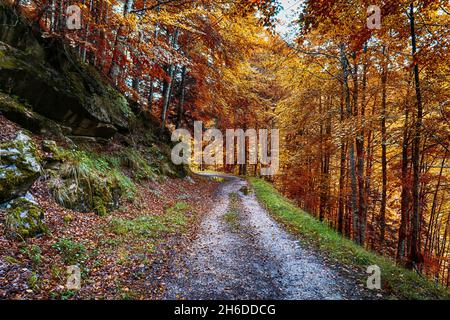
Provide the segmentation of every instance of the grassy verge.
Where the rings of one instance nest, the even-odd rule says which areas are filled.
[[[450,295],[449,291],[427,279],[423,278],[416,273],[397,266],[393,261],[389,259],[368,251],[349,240],[344,238],[337,232],[297,207],[284,197],[278,193],[272,185],[260,179],[250,177],[250,181],[260,202],[266,207],[276,220],[283,224],[293,233],[300,237],[300,240],[314,246],[329,257],[334,259],[340,263],[365,270],[369,265],[378,265],[381,270],[382,284],[384,289],[391,294],[391,298],[396,299],[450,299]],[[365,283],[366,279],[361,278],[361,282]]]

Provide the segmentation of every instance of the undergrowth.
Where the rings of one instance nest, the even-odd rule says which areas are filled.
[[[87,261],[88,257],[88,252],[86,248],[82,243],[71,240],[72,239],[62,238],[53,246],[60,254],[62,258],[64,263],[68,266],[73,265],[83,265]]]

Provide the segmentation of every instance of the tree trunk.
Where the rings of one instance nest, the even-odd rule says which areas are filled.
[[[147,107],[149,112],[152,112],[153,106],[154,87],[153,79],[150,79],[150,85],[148,94]]]
[[[173,82],[174,81],[175,67],[171,64],[168,68],[168,72],[169,80],[166,80],[164,84],[163,96],[164,96],[162,113],[161,118],[161,127],[162,131],[164,129],[166,125],[167,115],[170,103],[172,90]]]
[[[363,244],[365,243],[366,232],[367,216],[367,208],[365,192],[364,164],[364,160],[365,130],[364,131],[365,124],[365,109],[366,99],[367,77],[367,61],[365,59],[363,67],[362,94],[360,108],[360,112],[359,131],[356,138],[356,146],[358,163],[357,167],[358,173],[358,189],[359,191],[358,202],[360,218],[360,243]],[[367,43],[364,47],[364,55],[367,51]]]
[[[433,251],[433,243],[432,239],[435,232],[439,232],[439,230],[434,231],[436,224],[438,213],[436,213],[438,205],[438,195],[440,187],[447,154],[446,153],[442,160],[439,174],[437,183],[433,197],[432,207],[431,209],[430,218],[427,231],[426,239],[424,247],[424,251],[427,255],[431,255]]]
[[[164,96],[163,106],[162,113],[162,117],[161,130],[163,130],[164,129],[166,125],[167,115],[169,108],[172,90],[176,66],[172,64],[170,64],[168,68],[168,72],[169,80],[165,82],[165,87],[166,85]],[[174,48],[177,42],[179,32],[177,28],[173,34],[171,44],[173,48]]]
[[[115,80],[115,81],[117,85],[117,80],[118,76],[115,71],[118,70],[119,66],[117,62],[118,56],[121,49],[122,51],[122,38],[121,40],[123,29],[123,25],[120,25],[117,31],[117,32],[114,43],[113,49],[113,55],[111,64],[108,73],[111,78]],[[123,15],[127,16],[130,11],[132,10],[133,4],[133,0],[126,0],[124,4]]]
[[[320,194],[319,199],[319,220],[322,221],[324,220],[326,202],[325,189],[325,181],[324,166],[325,168],[324,160],[325,162],[324,155],[324,130],[323,117],[320,120],[320,127],[319,132],[320,138],[320,146],[319,144],[320,152],[320,175],[319,184],[320,182],[319,191]],[[321,115],[323,114],[322,95],[319,95],[319,114]]]
[[[414,62],[414,75],[417,105],[417,113],[415,121],[412,157],[413,169],[413,183],[412,187],[413,203],[412,226],[410,256],[411,266],[417,264],[419,258],[420,244],[420,192],[419,188],[420,184],[420,153],[421,133],[423,113],[422,99],[418,63],[416,60],[417,47],[416,40],[415,27],[414,4],[410,3],[410,20],[411,34],[412,54]]]
[[[380,218],[380,237],[379,241],[380,251],[383,255],[384,251],[385,234],[386,226],[386,211],[387,189],[387,140],[386,121],[387,111],[386,113],[387,91],[387,85],[388,65],[386,51],[386,49],[383,45],[383,55],[382,80],[381,78],[382,86],[382,95],[381,118],[381,127],[382,141],[381,145],[382,149],[382,157],[381,161],[382,165],[382,192],[381,197]]]
[[[345,184],[345,177],[346,155],[346,145],[343,137],[341,137],[340,142],[340,161],[339,180],[339,184],[338,207],[338,218],[337,224],[339,233],[344,234],[344,224],[345,206],[344,208],[345,200],[344,190]],[[342,82],[341,102],[340,103],[340,120],[342,124],[345,119],[344,108],[344,100],[345,100],[344,96],[345,92],[344,85]]]
[[[352,210],[353,230],[353,239],[358,243],[360,243],[359,231],[360,229],[357,198],[358,194],[357,185],[356,164],[355,157],[355,148],[354,143],[352,140],[349,144],[349,161],[350,169],[351,187],[351,206]],[[345,101],[347,116],[347,118],[351,118],[353,114],[350,91],[348,80],[349,76],[349,66],[347,58],[345,54],[345,46],[341,44],[341,62],[343,70],[343,79],[345,95]]]
[[[177,120],[176,127],[177,129],[181,127],[183,114],[184,110],[185,94],[186,66],[183,66],[182,69],[181,79],[180,90],[180,95],[178,107],[177,116]]]
[[[409,166],[408,161],[409,134],[408,130],[409,122],[409,106],[407,101],[405,101],[405,119],[403,132],[402,153],[401,184],[402,182],[401,201],[401,217],[398,240],[397,253],[396,259],[399,264],[403,262],[406,250],[407,230],[408,219],[410,186],[409,187],[408,170]]]

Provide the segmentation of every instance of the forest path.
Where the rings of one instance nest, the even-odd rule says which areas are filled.
[[[247,186],[247,182],[239,178],[231,176],[220,176],[227,180],[219,187],[215,209],[205,215],[197,238],[173,266],[172,275],[166,282],[165,299],[235,300],[254,299],[310,300],[323,299],[362,299],[364,290],[351,279],[344,278],[338,271],[332,268],[315,252],[302,246],[299,241],[282,229],[259,203],[253,194],[245,194],[242,188]]]

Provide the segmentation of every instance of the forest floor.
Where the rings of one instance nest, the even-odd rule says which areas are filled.
[[[51,197],[45,182],[37,182],[32,189],[32,193],[46,211],[46,221],[50,230],[49,234],[19,242],[6,237],[0,227],[0,299],[109,299],[132,300],[157,299],[164,290],[163,277],[167,274],[173,256],[181,255],[197,233],[196,229],[203,212],[208,212],[213,203],[213,196],[218,183],[214,181],[205,180],[200,177],[195,177],[190,181],[179,179],[170,179],[160,182],[149,182],[139,187],[140,199],[139,203],[129,203],[106,217],[100,217],[93,213],[77,213],[59,206]],[[66,290],[66,267],[74,263],[82,267],[82,286],[80,291]],[[3,213],[0,209],[0,226],[3,220]]]
[[[162,178],[156,181],[144,181],[138,186],[137,197],[133,202],[124,202],[119,209],[103,217],[93,213],[82,213],[67,209],[55,202],[46,179],[37,180],[30,191],[45,211],[45,219],[49,232],[38,237],[21,241],[7,237],[4,230],[5,210],[0,209],[0,299],[157,299],[164,290],[163,276],[167,273],[173,256],[179,255],[197,234],[197,227],[204,213],[209,211],[213,204],[219,182],[198,176],[185,179],[176,179]],[[65,267],[76,264],[81,267],[82,272],[81,291],[66,290],[67,275]],[[0,142],[12,139],[22,128],[0,115]],[[38,146],[44,137],[33,135],[33,139]]]
[[[302,246],[298,240],[279,226],[259,203],[247,185],[246,181],[237,177],[227,176],[217,176],[226,180],[219,188],[214,208],[204,217],[197,237],[184,254],[180,256],[172,266],[171,276],[166,280],[166,290],[162,298],[169,299],[238,299],[283,299],[302,300],[331,299],[335,300],[346,299],[376,299],[382,297],[368,291],[357,281],[356,270],[351,270],[332,263],[312,249]]]

